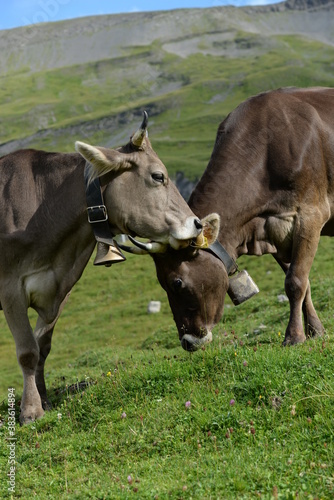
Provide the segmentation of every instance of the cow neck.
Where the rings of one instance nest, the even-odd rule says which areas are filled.
[[[108,214],[104,202],[99,177],[89,182],[89,163],[86,162],[84,173],[85,182],[88,220],[93,230],[96,241],[104,243],[108,245],[113,245],[113,236],[108,221]]]

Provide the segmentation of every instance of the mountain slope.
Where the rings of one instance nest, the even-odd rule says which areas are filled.
[[[150,46],[156,39],[161,43],[163,49],[179,55],[189,55],[193,53],[200,53],[225,56],[244,55],[246,47],[235,45],[236,51],[231,54],[228,41],[233,43],[236,34],[239,30],[264,36],[283,34],[299,34],[334,46],[334,31],[332,19],[328,12],[334,10],[334,2],[312,6],[312,9],[292,10],[288,2],[271,6],[242,8],[228,7],[215,7],[207,9],[185,9],[157,12],[99,16],[75,19],[68,21],[35,25],[0,32],[0,75],[13,71],[19,71],[28,67],[31,72],[89,63],[98,60],[123,58],[132,55],[132,48]]]
[[[150,134],[156,149],[172,173],[181,170],[193,178],[202,172],[210,153],[218,122],[244,98],[259,91],[280,86],[334,85],[333,68],[334,52],[333,1],[306,3],[297,0],[268,6],[240,8],[220,7],[91,17],[0,32],[0,92],[1,112],[0,121],[1,155],[22,147],[34,147],[72,151],[74,141],[78,139],[110,146],[124,142],[137,126],[143,109],[148,109],[150,117]]]

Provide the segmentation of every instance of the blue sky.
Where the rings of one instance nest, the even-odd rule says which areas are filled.
[[[133,12],[174,9],[179,8],[210,7],[228,5],[228,4],[237,6],[266,4],[273,3],[278,0],[170,0],[162,2],[155,0],[6,0],[1,3],[0,30],[21,26],[43,22],[55,21],[93,15],[110,14],[129,12]]]

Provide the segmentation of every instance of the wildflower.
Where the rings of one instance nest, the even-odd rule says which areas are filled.
[[[124,411],[121,415],[121,418],[124,419],[128,416],[126,414]]]
[[[127,478],[129,484],[132,484],[132,480],[133,481],[131,476],[130,474]]]
[[[254,436],[255,432],[256,432],[254,427],[251,427],[250,430],[251,434],[253,434]]]
[[[229,403],[231,407],[232,406],[235,404],[235,400],[233,399],[231,399]]]
[[[279,338],[281,336],[281,332],[279,330],[278,334]]]
[[[234,355],[237,356],[237,352],[235,352]]]
[[[189,402],[188,400],[185,404],[186,409],[187,408],[190,408],[191,404],[190,400]]]
[[[108,371],[107,376],[110,377],[111,375],[111,371]]]
[[[245,366],[245,368],[248,364],[246,360],[243,361],[243,366]]]
[[[60,413],[57,414],[58,420],[61,420],[62,416],[62,414]]]

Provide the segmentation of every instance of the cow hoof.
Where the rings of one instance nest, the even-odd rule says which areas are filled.
[[[290,346],[299,344],[303,343],[306,339],[306,338],[304,334],[302,335],[292,337],[290,336],[285,338],[282,344],[284,346]]]
[[[21,412],[21,414],[19,420],[21,425],[31,424],[32,423],[36,420],[43,417],[44,413],[44,411],[41,407],[40,409],[27,411]]]
[[[321,324],[321,328],[317,328],[311,327],[309,324],[308,338],[313,338],[322,337],[325,333],[325,329],[324,329]]]
[[[51,402],[48,398],[46,398],[42,400],[42,406],[43,410],[47,411],[51,411],[53,407],[52,403]]]

